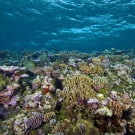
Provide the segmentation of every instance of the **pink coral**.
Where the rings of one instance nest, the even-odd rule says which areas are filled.
[[[6,73],[12,73],[18,69],[19,69],[19,67],[11,66],[7,66],[3,65],[5,66],[0,66],[0,70],[4,71]]]
[[[8,105],[16,106],[18,99],[19,98],[18,95],[16,95],[12,97],[10,102],[6,103]]]

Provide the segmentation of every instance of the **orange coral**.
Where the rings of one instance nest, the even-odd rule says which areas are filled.
[[[47,87],[43,87],[42,91],[43,95],[44,93],[45,95],[49,93],[50,88],[50,84],[47,84]]]

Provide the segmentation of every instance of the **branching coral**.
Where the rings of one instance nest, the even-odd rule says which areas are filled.
[[[98,74],[99,75],[103,75],[104,71],[102,67],[98,65],[92,65],[94,64],[87,65],[83,65],[85,64],[81,65],[83,64],[79,65],[79,68],[83,73],[93,75]]]
[[[44,120],[42,121],[47,122],[50,120],[55,117],[55,112],[49,112],[44,115]]]
[[[122,107],[118,101],[112,101],[111,103],[110,101],[108,105],[109,107],[112,111],[114,115],[118,118],[121,118],[122,117],[122,113],[123,113]]]
[[[102,61],[101,60],[99,57],[94,57],[92,60],[92,63],[94,64],[98,64]]]
[[[61,132],[63,133],[65,131],[65,127],[66,128],[64,123],[62,123],[58,122],[54,127],[52,130],[52,134],[55,134]]]
[[[92,87],[93,86],[96,91],[98,91],[102,89],[105,89],[103,90],[107,92],[107,86],[108,88],[109,84],[107,77],[101,76],[103,77],[99,76],[95,76],[95,78],[94,76],[92,81],[93,81]]]
[[[89,98],[93,98],[95,97],[95,93],[93,89],[91,87],[92,83],[92,79],[90,77],[80,74],[79,75],[69,76],[66,78],[65,79],[63,83],[63,84],[65,91],[62,92],[63,95],[65,100],[66,101],[70,103],[73,103],[78,102],[78,99],[84,100],[88,100]]]
[[[87,109],[87,102],[89,99],[90,98],[95,98],[96,96],[96,92],[91,88],[92,80],[91,78],[85,75],[79,74],[77,75],[73,75],[67,76],[63,82],[64,91],[57,91],[57,94],[61,96],[63,100],[62,104],[62,108],[60,112],[62,115],[61,117],[65,118],[69,118],[72,119],[76,118],[76,113],[80,112],[81,111],[86,111]],[[84,118],[86,113],[87,116],[89,112],[84,112]]]

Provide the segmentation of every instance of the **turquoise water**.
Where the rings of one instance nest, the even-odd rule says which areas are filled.
[[[33,49],[35,50],[46,49],[51,51],[53,48],[57,48],[59,50],[76,50],[86,52],[90,52],[96,50],[101,50],[113,48],[120,49],[135,47],[135,0],[73,0],[0,0],[0,49],[18,50],[25,49]]]

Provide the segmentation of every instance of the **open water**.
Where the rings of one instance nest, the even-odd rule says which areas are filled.
[[[16,51],[17,50],[26,49],[33,49],[35,50],[46,49],[50,51],[54,49],[63,50],[76,50],[84,52],[90,52],[96,50],[98,51],[111,48],[122,49],[131,48],[135,47],[135,0],[0,0],[0,50],[5,49]]]

